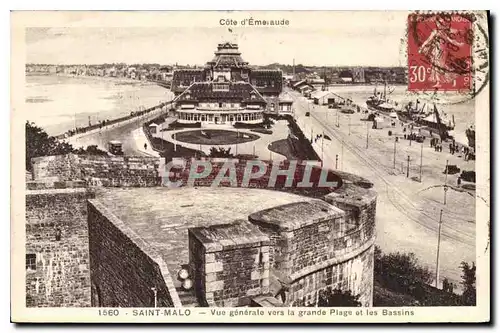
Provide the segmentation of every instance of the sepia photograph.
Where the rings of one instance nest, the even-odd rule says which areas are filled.
[[[427,321],[470,322],[490,321],[490,184],[489,15],[488,11],[162,12],[61,12],[12,12],[12,206],[13,321],[38,321],[45,312],[56,323],[59,311],[70,310],[72,321],[219,321],[233,317],[250,322],[303,320],[367,322],[422,321],[427,310]]]

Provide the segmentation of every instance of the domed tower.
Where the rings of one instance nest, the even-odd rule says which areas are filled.
[[[213,59],[206,64],[209,71],[208,78],[217,81],[226,81],[239,82],[241,81],[248,82],[249,73],[250,69],[248,63],[242,59],[241,54],[238,49],[238,45],[234,43],[227,42],[218,44],[217,51],[215,51]]]

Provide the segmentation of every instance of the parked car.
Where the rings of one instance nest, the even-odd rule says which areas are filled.
[[[311,116],[310,115],[310,112],[306,112],[305,115],[307,117]]]
[[[122,144],[120,141],[113,140],[108,142],[108,152],[114,155],[123,155]]]

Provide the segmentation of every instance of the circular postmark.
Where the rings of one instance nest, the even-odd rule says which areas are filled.
[[[409,93],[424,96],[440,104],[453,104],[465,102],[473,98],[485,88],[489,79],[489,41],[487,33],[480,22],[485,18],[476,13],[445,12],[425,13],[416,12],[409,15],[408,19],[407,36],[406,36],[408,64],[410,68],[418,66],[411,66],[414,61],[420,64],[425,64],[430,74],[438,79],[433,82],[442,81],[446,83],[442,86],[437,84],[419,89],[409,89]],[[455,89],[448,82],[456,84],[457,80],[461,85],[462,89]]]

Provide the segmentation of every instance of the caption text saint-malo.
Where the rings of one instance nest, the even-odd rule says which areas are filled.
[[[265,20],[250,18],[243,19],[239,21],[237,20],[226,18],[221,18],[219,21],[219,25],[224,26],[289,26],[290,23],[289,20],[283,19]]]

